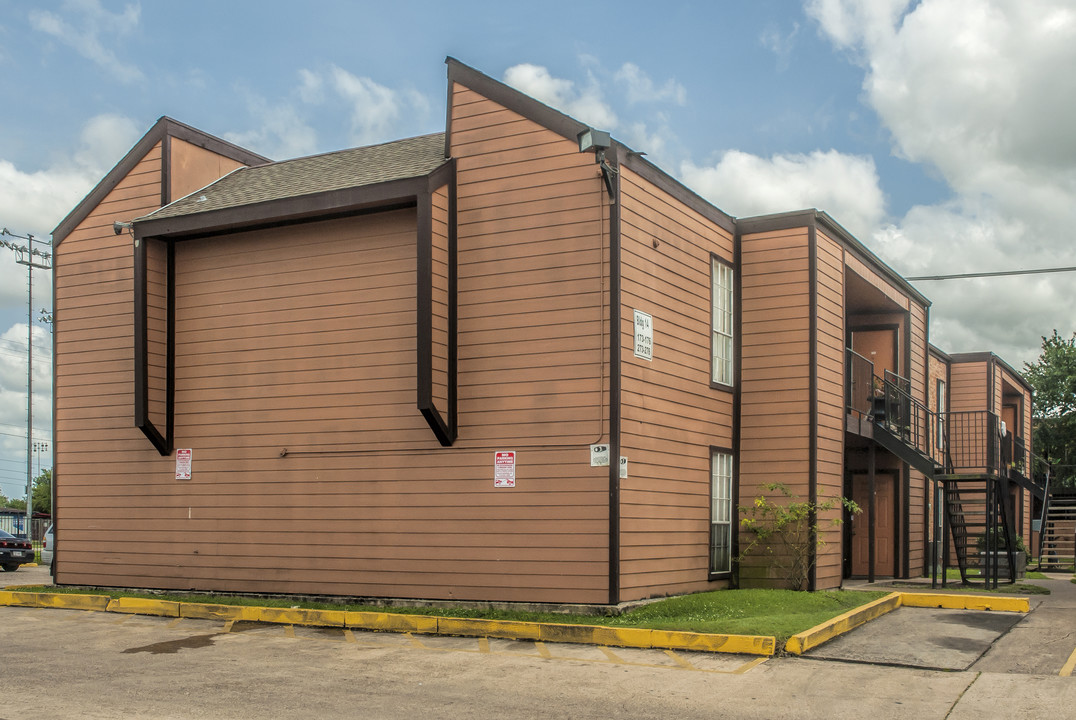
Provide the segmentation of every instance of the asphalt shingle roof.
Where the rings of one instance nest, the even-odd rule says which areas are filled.
[[[423,176],[427,175],[446,161],[444,154],[445,138],[444,132],[376,145],[344,150],[236,170],[202,189],[170,204],[140,219],[164,219],[238,207],[246,205]]]

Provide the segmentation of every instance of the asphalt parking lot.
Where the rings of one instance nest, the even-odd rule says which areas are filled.
[[[1003,669],[985,669],[1014,655],[1010,651],[1042,637],[1033,620],[1046,606],[1040,605],[993,640],[968,669],[947,671],[808,657],[769,658],[426,635],[364,632],[38,608],[0,607],[4,664],[15,664],[34,680],[0,698],[0,718],[110,717],[215,718],[367,717],[372,718],[600,717],[765,718],[965,718],[1062,716],[1076,705],[1076,678],[1062,676],[1060,663],[1043,673],[1011,664]],[[1059,603],[1043,623],[1068,622],[1056,635],[1076,629],[1076,607]],[[34,581],[27,569],[3,580]]]

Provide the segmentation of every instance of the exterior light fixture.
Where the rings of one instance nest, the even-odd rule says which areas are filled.
[[[591,128],[587,128],[578,134],[579,152],[586,152],[591,150],[600,151],[611,147],[611,138],[610,133]]]
[[[612,142],[610,133],[587,127],[577,135],[580,152],[595,151],[596,161],[601,171],[603,180],[609,195],[610,203],[616,203],[616,193],[612,177],[617,171],[606,160],[606,150],[611,147]]]

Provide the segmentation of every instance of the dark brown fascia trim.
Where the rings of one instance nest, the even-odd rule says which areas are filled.
[[[735,221],[742,234],[749,234],[804,227],[815,228],[819,226],[836,236],[835,239],[843,243],[860,261],[876,270],[881,275],[892,282],[911,298],[925,307],[930,307],[931,301],[914,288],[911,284],[881,260],[861,242],[827,214],[814,209],[803,210],[745,218],[739,218]]]
[[[620,601],[620,540],[621,522],[619,460],[622,453],[621,442],[621,423],[622,419],[621,396],[622,377],[621,318],[622,312],[621,283],[621,230],[620,173],[611,174],[615,195],[609,205],[610,289],[610,302],[609,345],[610,349],[609,444],[610,448],[609,487],[608,559],[609,605],[617,605]],[[610,149],[606,159],[614,168],[618,167],[619,160],[617,147]]]
[[[57,327],[56,317],[57,299],[56,284],[54,280],[51,291],[51,306],[53,310],[53,317],[51,339],[52,349],[51,365],[54,388],[57,375],[56,331]],[[59,525],[59,515],[57,501],[58,464],[53,461],[51,478],[50,497],[51,518],[54,529],[54,541]],[[57,419],[58,415],[58,393],[52,392],[51,404],[52,408],[51,426],[53,445],[53,458],[58,457],[57,449],[58,429]],[[56,276],[59,258],[54,254],[52,260],[52,266],[53,280]]]
[[[136,238],[133,250],[134,256],[134,361],[135,371],[134,394],[134,424],[148,438],[160,455],[167,456],[171,451],[172,404],[170,396],[166,400],[166,434],[162,434],[149,417],[148,406],[148,325],[147,302],[147,253],[148,239]],[[174,361],[172,340],[173,330],[169,321],[166,331],[168,338],[167,376],[166,385],[171,385]],[[167,296],[174,297],[174,289],[172,285],[174,274],[169,267]],[[168,316],[170,321],[173,316],[170,309]]]
[[[472,68],[451,57],[447,57],[445,61],[448,67],[448,81],[451,105],[452,83],[458,83],[475,91],[502,106],[539,124],[569,140],[577,141],[578,135],[589,126],[523,93]],[[449,139],[446,135],[446,144]]]
[[[571,141],[577,141],[579,133],[590,126],[546,105],[535,99],[448,56],[448,104],[451,108],[452,83],[456,82],[475,91],[514,112],[533,121]],[[734,219],[622,143],[613,140],[619,162],[684,204],[731,233],[735,231]],[[446,158],[449,154],[451,146],[451,116],[446,120]]]
[[[818,499],[818,384],[817,375],[818,371],[817,350],[818,343],[817,310],[818,281],[817,276],[817,233],[813,222],[808,229],[809,267],[809,337],[810,349],[809,372],[809,396],[810,400],[809,417],[809,501],[812,508],[816,506]],[[807,590],[814,592],[817,588],[817,543],[812,543],[810,548],[811,558],[811,567]],[[808,522],[813,528],[817,523],[817,514],[812,510]]]
[[[268,159],[165,116],[160,118],[132,148],[57,226],[52,233],[54,247],[59,245],[128,174],[157,143],[170,135],[247,165],[259,165],[270,161]]]
[[[416,362],[417,407],[441,445],[447,447],[452,445],[457,436],[456,419],[456,370],[455,366],[456,346],[456,306],[455,237],[453,217],[455,188],[454,183],[454,161],[440,167],[429,176],[426,188],[418,199],[417,225],[416,324],[417,353]],[[450,210],[448,248],[449,262],[448,275],[449,323],[448,407],[444,408],[444,415],[436,406],[433,395],[432,344],[433,285],[432,231],[432,193],[446,184],[450,185],[449,192]]]
[[[733,471],[732,504],[735,518],[732,534],[732,550],[733,556],[731,581],[739,587],[739,565],[736,559],[739,555],[739,517],[740,497],[739,454],[741,442],[742,393],[742,307],[741,238],[734,227],[733,234],[734,330],[734,374],[732,439]]]
[[[947,353],[932,344],[928,343],[928,355],[933,355],[947,364],[952,362],[952,357]],[[929,320],[929,314],[928,316],[928,322]]]
[[[183,216],[155,219],[149,218],[136,222],[136,235],[181,238],[188,236],[236,232],[247,228],[272,224],[321,219],[328,215],[349,213],[397,204],[411,205],[427,190],[430,179],[443,169],[444,164],[430,174],[380,183],[298,196]]]
[[[1023,378],[1021,374],[1017,371],[1003,359],[994,353],[989,351],[984,352],[962,353],[951,354],[950,358],[952,363],[987,362],[994,362],[998,364],[1003,368],[1024,388],[1029,391],[1033,391],[1032,386]]]
[[[736,233],[736,222],[734,218],[721,210],[714,205],[637,153],[618,142],[614,141],[619,147],[623,156],[623,166],[628,168],[686,206],[730,233]]]
[[[175,241],[168,241],[167,249],[166,292],[167,309],[166,314],[166,446],[170,454],[174,445],[175,385],[175,322],[176,278]]]
[[[883,261],[835,220],[825,212],[816,211],[817,222],[838,236],[855,254],[859,255],[860,260],[877,271],[896,285],[922,306],[927,307],[931,306],[931,301],[914,287],[902,276]]]
[[[171,136],[166,134],[161,141],[161,167],[160,198],[160,206],[163,207],[171,202],[171,185],[172,149]]]
[[[812,227],[818,214],[813,209],[796,211],[743,218],[736,218],[735,222],[737,230],[741,235],[762,233],[788,229]]]
[[[207,133],[181,122],[165,116],[160,119],[168,125],[169,135],[201,148],[251,167],[273,162],[270,158],[265,157],[240,146]]]

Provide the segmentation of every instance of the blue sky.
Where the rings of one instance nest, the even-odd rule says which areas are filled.
[[[907,275],[1076,265],[1070,233],[1076,219],[1076,8],[1064,0],[775,0],[688,2],[396,2],[132,2],[125,0],[0,1],[0,226],[44,238],[159,116],[167,115],[277,159],[442,130],[445,111],[445,56],[449,55],[615,135],[732,215],[742,216],[815,207],[827,211],[896,269]],[[952,353],[993,349],[1017,367],[1037,356],[1040,335],[1076,330],[1071,275],[1043,275],[999,281],[922,282],[918,286],[932,301],[932,341]],[[26,271],[4,250],[0,255],[0,491],[20,496],[24,471]],[[49,437],[51,391],[46,371],[35,386],[35,438]],[[48,370],[48,330],[35,329],[36,367]],[[35,277],[37,307],[51,306],[46,276]]]

